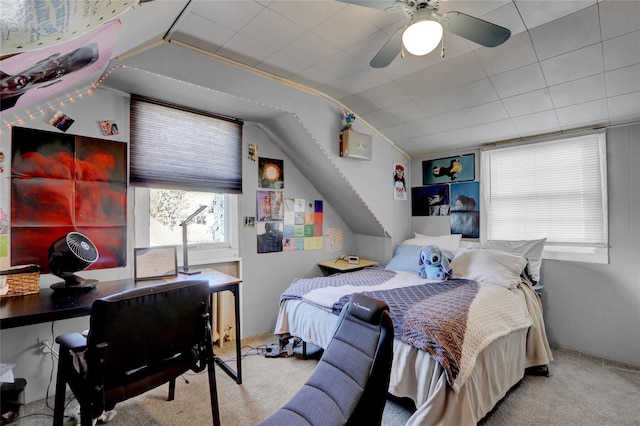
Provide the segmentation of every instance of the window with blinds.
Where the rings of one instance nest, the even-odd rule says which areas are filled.
[[[214,192],[228,194],[238,194],[242,192],[242,121],[216,116],[140,97],[135,96],[131,98],[130,185],[156,188]]]
[[[572,260],[607,262],[608,225],[605,133],[598,133],[571,138],[484,150],[481,154],[483,202],[485,213],[486,240],[526,240],[547,238],[545,257]],[[553,256],[553,252],[570,254]]]

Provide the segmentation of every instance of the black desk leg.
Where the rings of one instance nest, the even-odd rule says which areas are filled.
[[[237,384],[242,384],[242,370],[241,361],[242,357],[241,350],[240,323],[240,310],[239,289],[237,286],[230,290],[233,294],[234,298],[235,316],[236,340],[236,371],[234,372],[224,361],[217,357],[215,359],[216,364],[227,374],[236,381]]]

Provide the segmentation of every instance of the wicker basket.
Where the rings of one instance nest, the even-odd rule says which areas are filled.
[[[37,265],[27,265],[29,266],[20,267],[5,271],[0,271],[0,275],[6,276],[6,279],[8,287],[8,291],[5,295],[0,295],[0,298],[19,296],[39,293],[40,289],[40,267]]]

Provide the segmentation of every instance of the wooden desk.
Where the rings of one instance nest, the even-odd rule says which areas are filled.
[[[351,264],[346,261],[341,259],[319,262],[318,265],[325,276],[340,272],[351,272],[363,269],[363,268],[375,265],[380,262],[360,258],[359,263],[357,264]]]
[[[211,269],[203,269],[201,274],[191,275],[180,274],[176,277],[171,277],[159,280],[139,281],[132,279],[99,282],[95,289],[74,293],[62,292],[55,292],[49,288],[42,288],[38,294],[5,298],[0,299],[0,329],[5,329],[90,315],[92,303],[97,299],[127,290],[165,282],[192,280],[208,280],[212,294],[224,291],[230,291],[234,294],[236,338],[236,371],[232,370],[229,366],[216,356],[215,362],[240,385],[242,381],[240,326],[240,302],[239,291],[240,279]]]

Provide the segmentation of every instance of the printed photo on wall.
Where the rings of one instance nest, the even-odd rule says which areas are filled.
[[[258,174],[259,188],[280,189],[284,188],[284,183],[283,160],[272,159],[259,157],[258,162],[259,169]]]
[[[394,195],[394,200],[407,200],[407,190],[405,176],[405,166],[399,163],[395,163],[393,167]]]
[[[54,127],[55,127],[64,132],[74,123],[73,119],[60,111],[55,112],[47,122]]]
[[[283,251],[283,226],[282,222],[266,222],[266,223],[257,223],[257,253],[262,253],[279,252]]]
[[[475,154],[468,154],[459,156],[422,161],[423,185],[427,185],[441,183],[471,181],[475,179]]]
[[[433,185],[422,187],[416,187],[412,188],[412,216],[445,216],[449,215],[450,209],[449,184],[443,184],[441,185]]]
[[[280,221],[284,219],[283,196],[283,191],[261,190],[257,190],[257,219],[259,222]]]
[[[257,158],[258,148],[258,146],[253,144],[249,144],[248,147],[248,159],[255,162]]]
[[[468,182],[464,183],[451,184],[451,208],[450,206],[451,230],[451,234],[462,234],[462,238],[479,238],[480,235],[479,230],[480,226],[479,213],[479,199],[480,195],[479,186],[479,182]]]
[[[101,131],[103,135],[107,136],[118,135],[119,133],[118,127],[115,121],[113,120],[105,120],[103,121],[99,121],[98,123]]]

